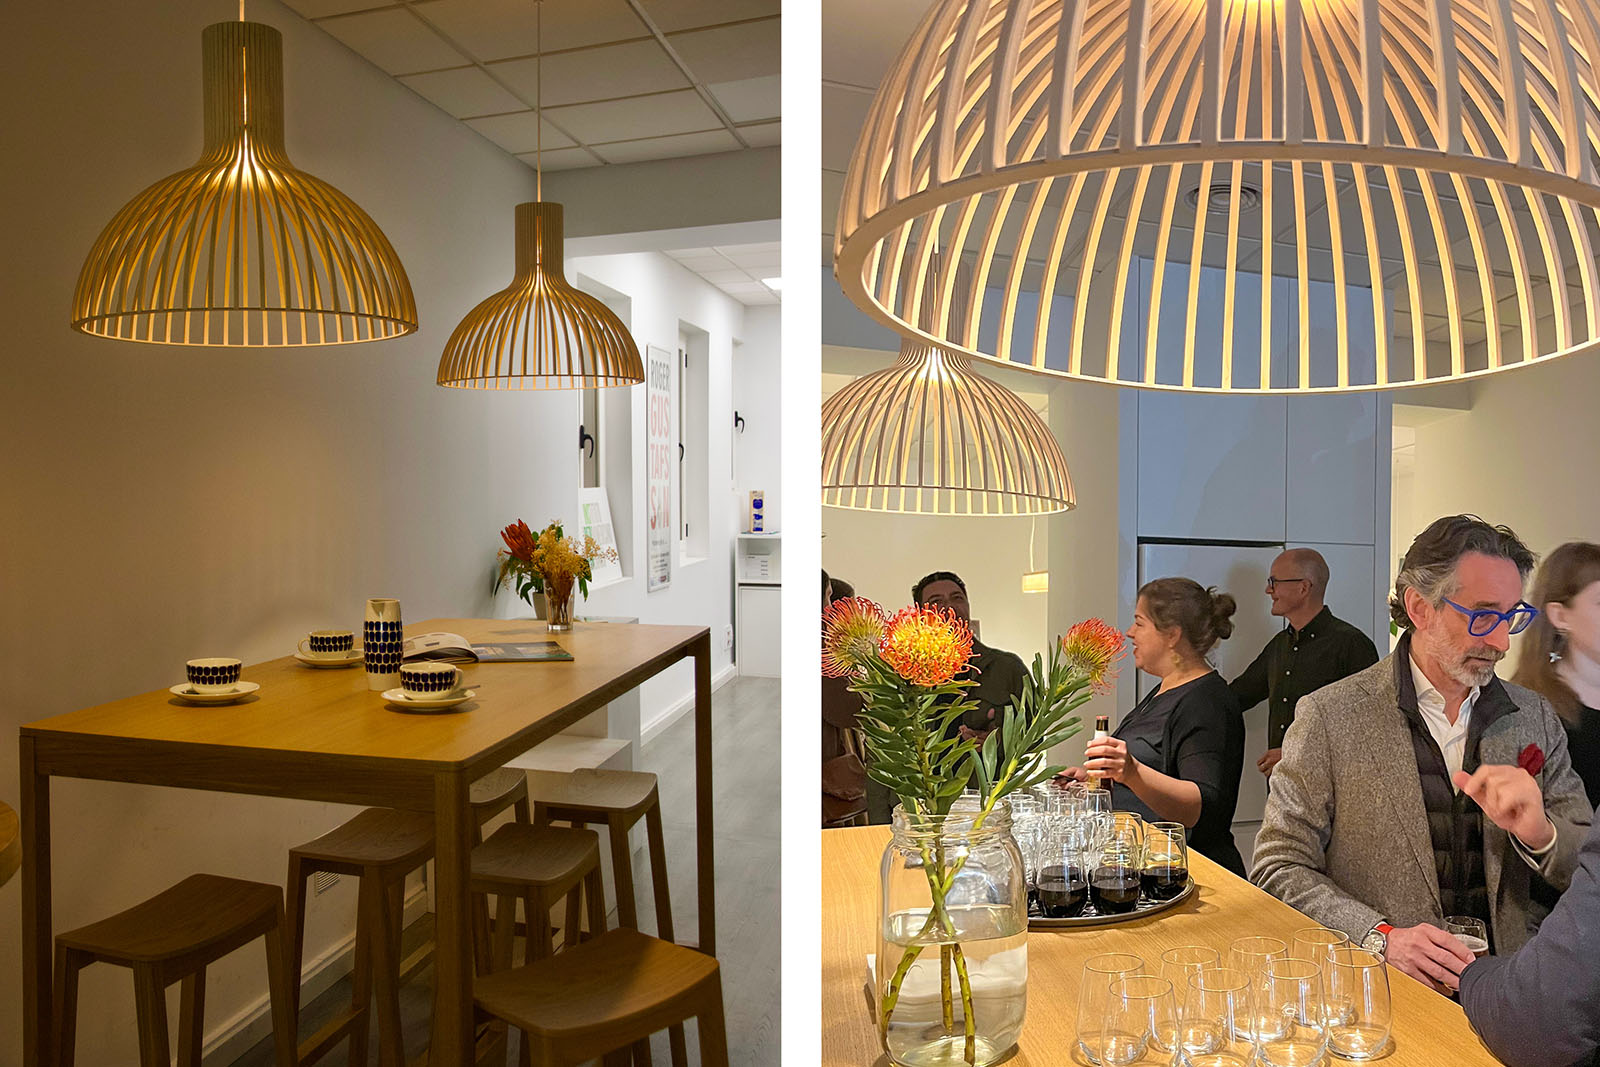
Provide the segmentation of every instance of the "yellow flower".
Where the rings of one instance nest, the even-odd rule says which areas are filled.
[[[965,667],[972,651],[972,638],[968,626],[947,609],[932,607],[907,607],[891,618],[880,648],[880,655],[902,678],[916,685],[930,687],[948,683]]]
[[[1122,632],[1096,617],[1073,625],[1061,639],[1061,647],[1068,664],[1080,671],[1087,677],[1093,690],[1100,692],[1108,690],[1118,673],[1115,665],[1124,652],[1126,638]]]
[[[878,647],[886,628],[884,610],[873,601],[859,596],[834,600],[823,615],[822,672],[826,677],[844,677],[857,671],[878,654]]]

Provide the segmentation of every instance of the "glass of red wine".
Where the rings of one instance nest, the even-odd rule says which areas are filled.
[[[1187,886],[1189,876],[1187,856],[1186,829],[1180,822],[1151,822],[1146,826],[1144,861],[1140,879],[1142,892],[1147,899],[1155,902],[1170,900],[1182,893]]]
[[[1096,865],[1089,878],[1089,898],[1097,912],[1103,915],[1119,914],[1134,911],[1139,900],[1143,850],[1142,824],[1129,819],[1115,819],[1110,827]]]

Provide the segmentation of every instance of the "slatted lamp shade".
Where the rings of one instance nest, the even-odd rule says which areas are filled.
[[[565,278],[563,264],[563,210],[558,202],[521,203],[516,209],[516,261],[512,284],[482,301],[465,316],[450,336],[438,367],[437,383],[446,386],[495,389],[585,388],[634,385],[644,380],[642,361],[635,342],[620,319],[598,299],[573,287]]]
[[[824,505],[853,509],[941,515],[1039,515],[1068,510],[1076,504],[1070,478],[1060,447],[1042,419],[1016,394],[974,372],[966,357],[939,347],[907,339],[894,366],[860,377],[829,398],[822,407],[822,496]]]
[[[130,341],[211,346],[285,346],[338,344],[396,337],[417,330],[416,305],[404,268],[389,241],[369,216],[342,192],[291,164],[284,146],[282,36],[270,26],[242,21],[212,25],[203,30],[204,146],[199,163],[153,184],[125,206],[102,232],[81,270],[72,305],[71,326],[88,334]]]
[[[1059,375],[1150,387],[1227,392],[1328,391],[1380,388],[1466,378],[1600,346],[1600,193],[1596,177],[1600,138],[1600,18],[1590,2],[1526,0],[937,0],[880,86],[848,171],[836,231],[835,270],[846,293],[869,314],[899,330],[967,352]],[[936,247],[968,268],[965,282],[949,271],[926,309],[919,282]]]

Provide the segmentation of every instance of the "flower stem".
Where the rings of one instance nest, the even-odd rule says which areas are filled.
[[[958,942],[951,947],[959,980],[963,1008],[965,1044],[965,1060],[970,1065],[975,1064],[975,1029],[974,1010],[970,982],[965,957],[960,946]]]

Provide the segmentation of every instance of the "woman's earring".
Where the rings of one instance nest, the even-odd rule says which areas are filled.
[[[1560,661],[1563,657],[1562,654],[1567,638],[1567,632],[1559,629],[1555,631],[1553,647],[1549,654],[1549,662],[1553,664]]]

